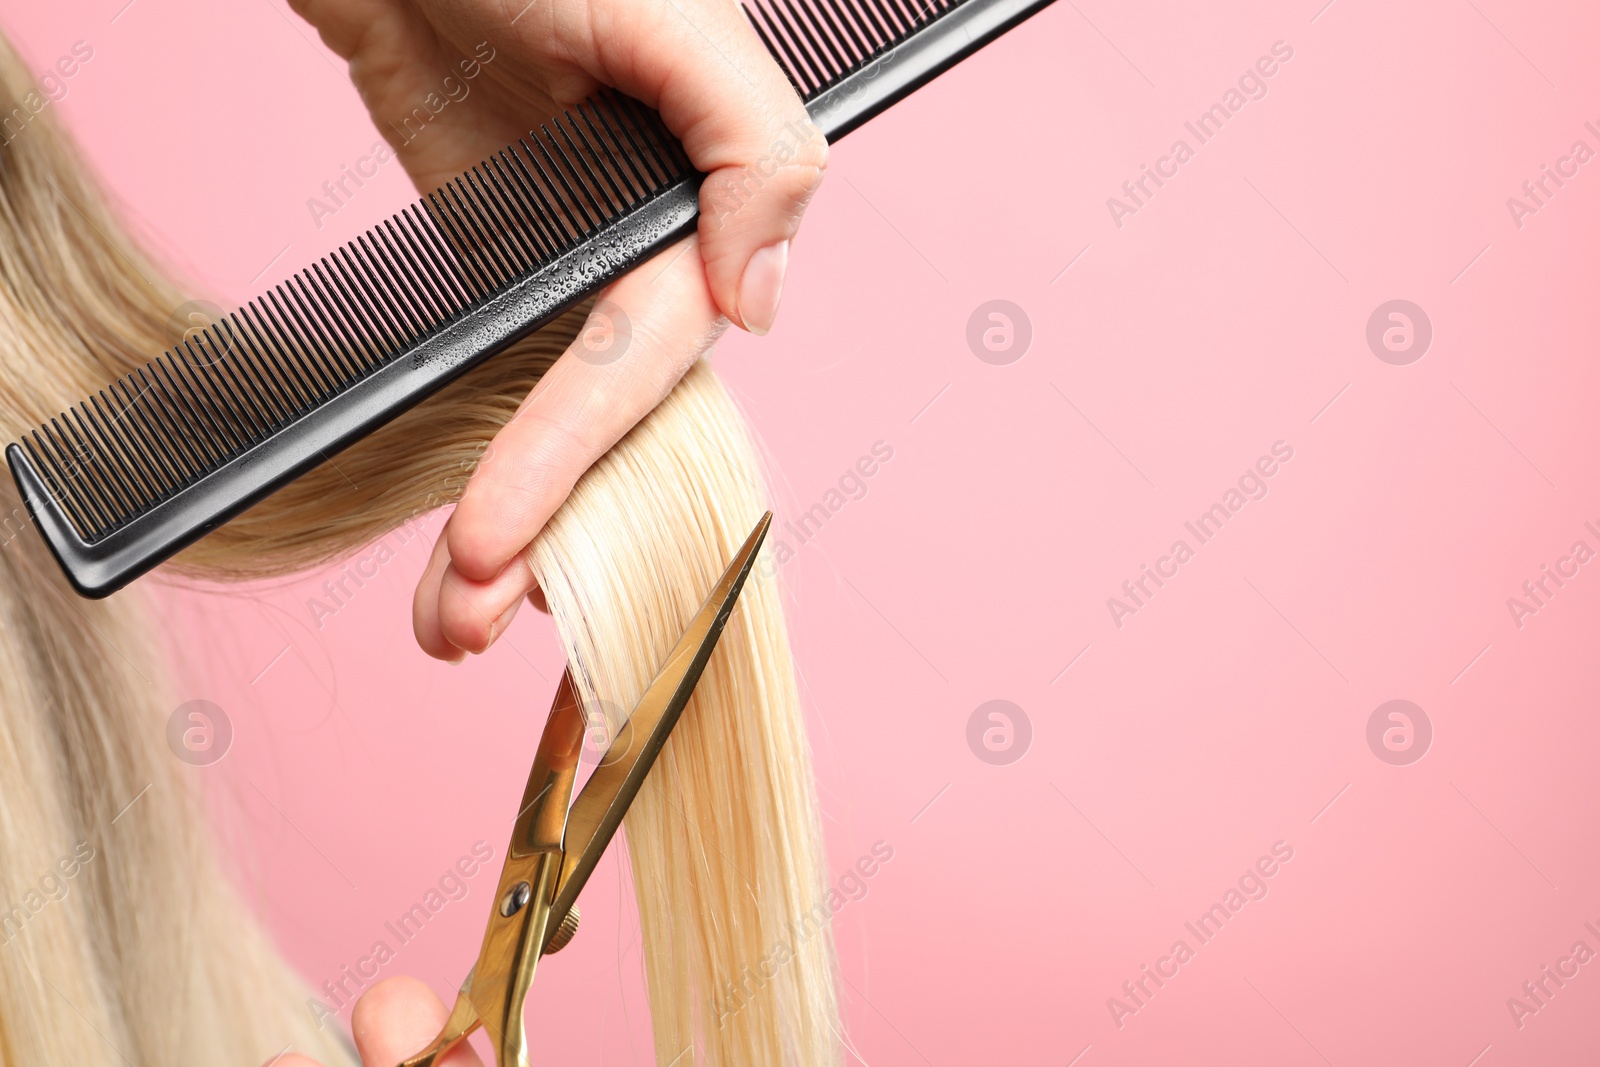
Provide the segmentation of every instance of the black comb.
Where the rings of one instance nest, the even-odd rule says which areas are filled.
[[[105,597],[629,270],[696,227],[701,176],[652,110],[608,91],[569,111],[148,364],[7,447],[7,459],[31,516],[75,589],[86,597]],[[1042,8],[1051,0],[746,0],[748,19],[832,142]]]

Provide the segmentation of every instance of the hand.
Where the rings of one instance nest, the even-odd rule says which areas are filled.
[[[631,324],[631,339],[622,357],[600,366],[567,352],[534,390],[485,455],[439,540],[416,594],[413,627],[424,651],[452,662],[487,649],[536,585],[522,554],[586,469],[659,402],[731,321],[759,335],[770,329],[777,311],[791,240],[826,167],[827,145],[734,0],[289,0],[344,59],[365,104],[419,189],[429,191],[606,84],[655,107],[707,179],[702,187],[699,234],[615,283],[604,296]],[[425,124],[403,122],[420,107],[439,111]]]
[[[353,1012],[352,1029],[363,1067],[395,1067],[427,1046],[440,1032],[448,1016],[447,1008],[426,985],[410,977],[397,977],[378,983],[360,998]],[[482,1067],[481,1060],[470,1046],[464,1043],[438,1062],[437,1067]],[[319,1067],[313,1061],[291,1052],[271,1062],[267,1067]]]

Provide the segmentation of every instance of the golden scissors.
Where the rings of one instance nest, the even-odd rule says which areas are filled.
[[[769,528],[773,514],[764,515],[709,594],[576,799],[571,799],[586,725],[569,673],[564,674],[541,738],[520,807],[477,962],[463,985],[444,1028],[431,1044],[400,1067],[429,1067],[481,1026],[489,1031],[499,1067],[526,1067],[528,1061],[522,1009],[540,956],[563,948],[577,927],[576,899],[614,835],[699,680],[730,615]]]

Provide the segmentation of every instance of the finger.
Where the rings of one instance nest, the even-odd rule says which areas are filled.
[[[538,534],[581,475],[661,400],[725,328],[706,287],[694,237],[674,248],[667,250],[612,286],[598,303],[586,329],[540,381],[516,415],[502,428],[475,470],[446,530],[450,561],[456,573],[466,580],[451,591],[470,600],[475,614],[495,620],[511,603],[505,598],[517,587],[492,582]],[[441,606],[450,603],[441,591]]]
[[[507,628],[527,595],[536,588],[537,583],[524,555],[518,554],[491,580],[481,583],[465,578],[453,564],[446,568],[440,584],[437,613],[441,635],[450,646],[474,654],[485,652]]]
[[[419,645],[427,655],[457,664],[465,657],[466,652],[452,644],[444,637],[439,621],[439,604],[444,573],[449,565],[448,540],[445,532],[448,528],[448,521],[435,542],[428,564],[419,580],[413,602],[413,624],[414,634]]]
[[[352,1030],[364,1067],[393,1067],[428,1046],[439,1033],[449,1015],[445,1006],[424,983],[409,977],[397,977],[384,980],[371,988],[360,998],[353,1012]],[[480,1059],[468,1044],[464,1042],[438,1063],[438,1067],[482,1067]]]
[[[421,192],[431,191],[527,132],[530,119],[552,112],[554,102],[525,86],[501,86],[498,93],[476,92],[472,82],[496,53],[487,38],[475,37],[458,45],[442,39],[420,6],[407,0],[290,0],[291,7],[316,29],[326,45],[349,63],[349,74],[381,133]],[[448,113],[436,122],[432,117],[443,105],[427,103],[444,98],[450,104]],[[376,156],[380,165],[388,156]]]
[[[674,41],[672,46],[643,47],[637,4],[627,0],[591,0],[596,22],[595,42],[602,60],[598,77],[627,91],[629,83],[659,110],[666,125],[680,138],[693,164],[708,175],[700,189],[701,254],[716,305],[730,320],[757,334],[767,333],[776,317],[792,239],[826,168],[829,148],[784,74],[753,31],[740,5],[716,0],[678,0],[654,6],[657,38]]]
[[[515,74],[525,66],[540,69],[553,97],[569,104],[592,91],[590,80],[612,86],[655,107],[697,168],[707,174],[700,191],[703,263],[717,308],[732,321],[759,333],[769,329],[777,308],[791,240],[826,167],[828,147],[784,73],[754,32],[741,6],[729,0],[669,0],[659,4],[632,0],[543,0],[520,7],[508,37],[497,27],[494,34],[511,60],[493,68],[487,75],[507,92],[518,91]],[[463,42],[470,33],[490,33],[481,13],[454,7],[464,18],[439,30]]]

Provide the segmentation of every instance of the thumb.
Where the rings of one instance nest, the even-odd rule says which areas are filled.
[[[699,248],[713,297],[722,315],[753,333],[766,334],[776,317],[792,238],[826,168],[829,148],[782,69],[759,39],[741,5],[723,0],[675,0],[645,9],[653,13],[645,20],[638,4],[611,0],[598,8],[628,8],[629,18],[614,21],[602,47],[605,79],[653,105],[680,141],[693,164],[708,176],[700,190]]]
[[[822,180],[827,158],[827,144],[801,108],[798,114],[727,116],[720,121],[738,141],[724,143],[720,166],[695,161],[708,175],[700,190],[700,248],[712,294],[724,316],[758,336],[770,331],[778,311],[792,242],[806,207]]]
[[[395,977],[379,983],[366,992],[357,1003],[352,1016],[352,1032],[364,1067],[395,1067],[428,1046],[439,1033],[449,1015],[444,1005],[428,986],[413,977]],[[464,1042],[438,1062],[438,1067],[481,1067],[481,1061],[474,1051]]]

